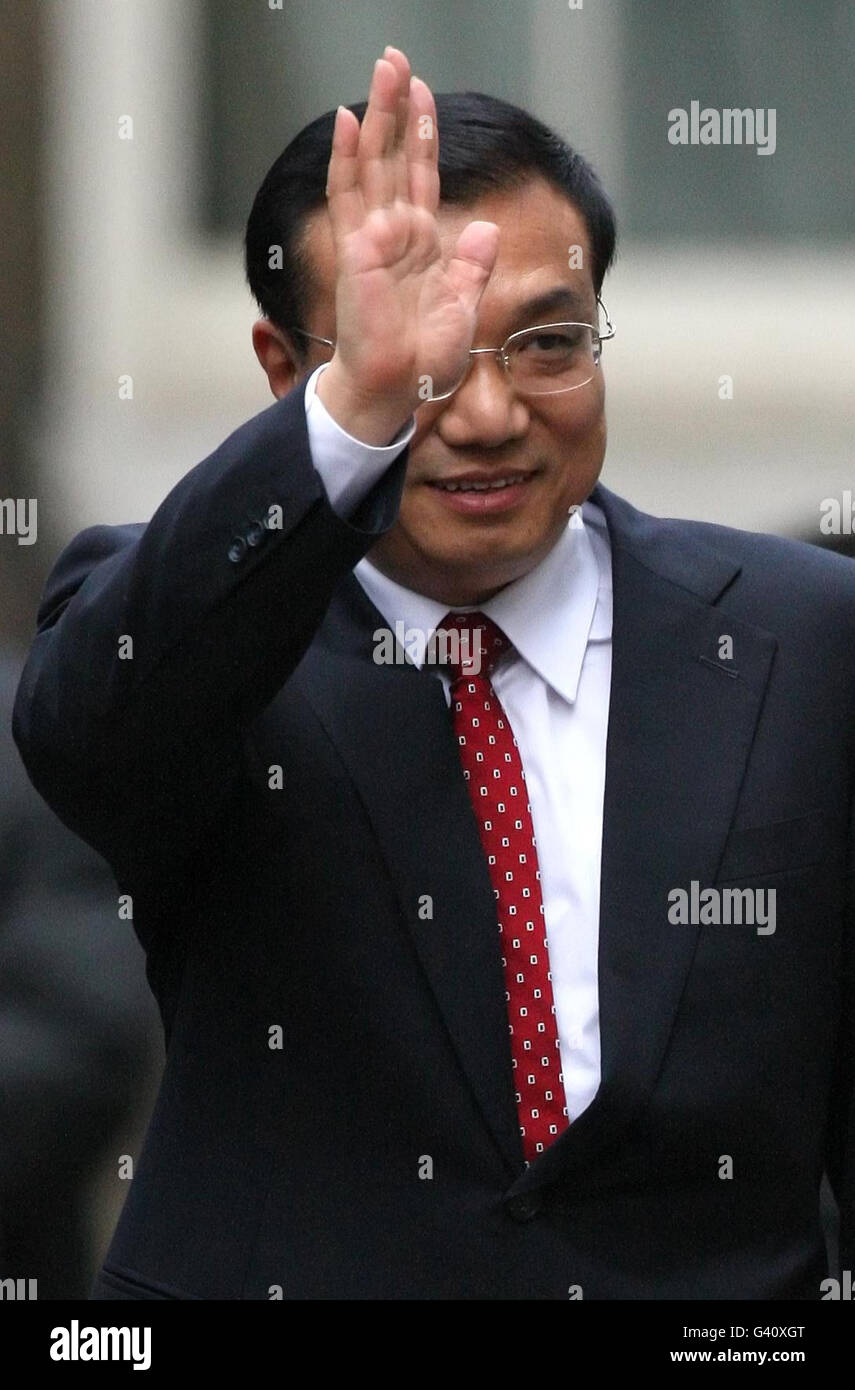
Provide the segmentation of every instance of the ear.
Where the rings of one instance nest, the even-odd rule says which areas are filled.
[[[268,318],[261,318],[253,324],[252,331],[253,348],[262,368],[267,376],[273,395],[278,399],[288,393],[296,384],[301,373],[297,354],[285,335]]]

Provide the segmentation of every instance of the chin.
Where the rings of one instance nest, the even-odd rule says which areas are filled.
[[[534,552],[528,549],[497,554],[494,546],[481,557],[469,550],[466,555],[431,557],[431,567],[449,578],[465,581],[469,585],[487,591],[501,587],[520,577],[536,565],[542,554],[541,548]]]

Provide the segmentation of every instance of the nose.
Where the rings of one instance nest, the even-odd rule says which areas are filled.
[[[467,373],[462,383],[445,404],[436,425],[437,430],[445,443],[453,447],[473,446],[495,447],[525,435],[529,426],[529,412],[525,403],[515,394],[509,377],[495,354],[483,353],[471,357]]]

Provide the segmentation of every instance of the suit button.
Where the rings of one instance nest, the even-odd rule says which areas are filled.
[[[244,558],[247,548],[247,544],[243,537],[238,536],[234,538],[230,545],[227,553],[229,560],[233,563],[238,563]]]
[[[247,545],[254,548],[261,544],[267,535],[267,531],[262,521],[256,519],[252,521],[245,534],[245,538]]]
[[[525,1195],[518,1195],[508,1200],[506,1207],[509,1216],[516,1221],[522,1223],[530,1221],[537,1217],[541,1208],[540,1200],[534,1193]]]

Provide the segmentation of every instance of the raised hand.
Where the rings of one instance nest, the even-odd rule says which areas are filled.
[[[429,378],[429,395],[440,395],[463,375],[474,334],[479,303],[496,260],[499,228],[492,222],[472,221],[463,229],[448,261],[443,261],[436,215],[439,204],[438,133],[435,102],[427,83],[410,75],[410,65],[404,53],[389,47],[375,65],[363,124],[343,106],[337,112],[326,190],[336,256],[336,348],[330,367],[319,378],[318,394],[338,421],[367,442],[387,442],[425,398],[425,378]]]

